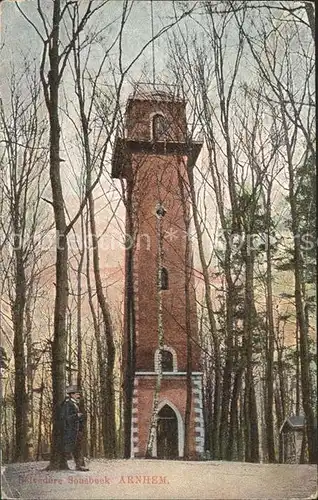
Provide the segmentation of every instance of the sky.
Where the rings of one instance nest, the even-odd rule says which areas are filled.
[[[13,1],[5,0],[1,5],[1,44],[3,45],[1,57],[2,61],[2,74],[11,61],[17,62],[25,56],[30,57],[38,57],[42,49],[40,39],[33,29],[18,11]],[[131,11],[126,26],[123,41],[123,52],[126,63],[134,58],[142,46],[150,39],[152,31],[151,16],[151,2],[147,0],[135,0],[131,5]],[[122,0],[110,0],[106,6],[94,18],[94,26],[98,29],[113,22],[115,23],[103,33],[105,40],[99,47],[95,47],[96,61],[103,52],[103,48],[108,46],[107,42],[112,39],[118,28],[123,4]],[[153,7],[154,33],[173,20],[173,1],[152,1]],[[36,9],[37,0],[19,0],[19,5],[25,14],[38,27],[42,26]],[[155,43],[155,57],[158,74],[164,70],[165,58],[165,52],[162,41],[158,39]],[[153,69],[148,66],[152,58],[152,47],[149,46],[135,68],[136,79],[141,69],[146,65],[150,74]],[[48,13],[50,0],[41,0],[42,5]],[[86,0],[80,1],[84,7]]]

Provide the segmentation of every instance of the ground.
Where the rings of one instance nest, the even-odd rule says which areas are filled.
[[[90,460],[88,472],[63,471],[51,472],[44,471],[48,462],[39,462],[5,465],[2,477],[3,498],[44,499],[150,499],[181,499],[219,500],[268,499],[301,499],[314,498],[317,485],[317,470],[315,465],[282,465],[208,461],[198,462],[147,460]],[[69,464],[74,470],[74,465],[70,460]]]

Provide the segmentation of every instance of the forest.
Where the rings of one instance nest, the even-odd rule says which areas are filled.
[[[116,137],[123,136],[126,99],[142,81],[166,90],[173,86],[187,103],[188,139],[203,141],[202,151],[189,176],[187,187],[192,210],[187,224],[193,250],[200,353],[202,359],[206,459],[278,463],[284,462],[282,426],[290,415],[303,415],[306,423],[300,461],[317,464],[316,252],[315,21],[314,1],[223,1],[51,0],[1,2],[2,16],[0,111],[0,234],[1,430],[2,458],[5,462],[49,459],[51,468],[60,468],[62,458],[58,443],[58,408],[65,395],[65,385],[75,383],[83,390],[83,410],[86,416],[85,457],[130,457],[130,436],[124,433],[123,363],[125,246],[134,239],[125,220],[127,197],[125,179],[112,179],[111,163]]]

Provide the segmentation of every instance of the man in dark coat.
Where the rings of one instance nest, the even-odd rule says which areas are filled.
[[[71,453],[74,458],[77,471],[88,471],[89,469],[85,468],[84,458],[82,451],[82,442],[84,422],[83,415],[80,411],[79,407],[80,393],[76,386],[69,386],[66,391],[67,396],[61,407],[61,426],[64,452],[67,459]]]

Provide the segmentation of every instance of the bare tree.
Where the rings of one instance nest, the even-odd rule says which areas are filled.
[[[191,113],[201,125],[205,133],[207,152],[197,173],[199,181],[194,178],[194,195],[200,200],[200,180],[215,199],[225,247],[221,252],[215,251],[221,272],[225,277],[225,288],[220,296],[224,299],[218,311],[215,302],[216,330],[221,348],[221,377],[213,385],[221,391],[219,429],[212,445],[212,455],[232,459],[235,440],[239,454],[245,447],[245,460],[258,461],[257,400],[265,396],[266,441],[270,461],[275,461],[275,436],[274,379],[273,375],[275,343],[274,306],[277,299],[273,290],[273,249],[268,241],[273,232],[273,199],[278,194],[282,199],[285,194],[281,184],[283,170],[287,171],[288,155],[283,153],[283,137],[289,134],[290,154],[294,159],[294,186],[290,192],[291,198],[296,199],[299,188],[295,170],[297,163],[315,156],[312,139],[312,91],[311,80],[313,65],[310,47],[311,41],[310,26],[312,18],[307,23],[305,4],[300,2],[295,7],[283,2],[275,5],[264,2],[211,2],[202,4],[192,17],[195,26],[199,26],[204,42],[197,36],[190,38],[189,30],[180,28],[170,44],[173,49],[172,66],[179,85],[185,87],[191,106]],[[263,349],[259,336],[261,331],[266,333],[265,358],[266,382],[264,386],[265,394],[256,394],[253,379],[259,371],[259,351]],[[255,70],[256,81],[259,73],[263,82],[258,88],[245,78],[243,55],[250,57],[249,50],[262,70]],[[205,236],[209,234],[205,205],[199,202],[197,234],[200,257],[200,241],[204,227]],[[287,48],[299,46],[303,76],[301,83],[294,73],[296,62],[292,52],[287,57]],[[255,295],[261,282],[265,293],[266,309],[264,322]],[[265,257],[263,248],[254,248],[250,237],[261,231],[267,236]],[[209,265],[203,267],[201,258],[202,269],[207,268],[206,290],[211,297]],[[265,258],[267,268],[255,276],[255,270]],[[306,146],[297,150],[299,135],[303,136]],[[311,381],[307,369],[307,381],[302,383],[306,394]],[[229,31],[231,42],[238,41],[235,50],[229,48]],[[262,14],[257,23],[253,22],[256,11]],[[239,237],[241,246],[236,250],[234,238]],[[285,132],[283,119],[277,109],[285,111]],[[245,431],[244,441],[240,438],[242,427]],[[273,126],[267,125],[272,112]],[[301,292],[305,298],[305,287],[302,281]],[[238,406],[244,404],[244,412],[239,412]],[[207,51],[207,45],[212,48],[212,56]],[[211,373],[216,375],[214,366]]]
[[[49,468],[54,469],[67,469],[66,459],[62,452],[61,433],[59,421],[59,409],[64,396],[65,384],[65,368],[67,335],[65,322],[68,300],[68,254],[67,235],[80,215],[88,197],[88,193],[77,214],[69,224],[67,224],[65,210],[60,166],[61,162],[60,147],[60,134],[59,105],[60,87],[69,57],[79,36],[88,22],[107,2],[101,2],[94,8],[92,0],[87,3],[83,13],[77,21],[75,30],[69,32],[69,38],[62,50],[60,28],[65,21],[67,25],[70,21],[74,28],[74,16],[80,15],[76,5],[71,5],[67,2],[63,7],[61,0],[54,0],[51,9],[52,20],[50,25],[44,12],[42,4],[38,4],[38,13],[43,25],[41,31],[24,13],[22,8],[18,6],[19,10],[36,31],[42,41],[43,47],[40,74],[50,125],[50,178],[55,225],[57,235],[56,258],[56,289],[54,319],[54,339],[52,347],[53,412],[53,432],[51,460]],[[44,74],[48,66],[48,75]],[[90,186],[91,193],[94,186]]]
[[[295,303],[299,335],[303,406],[306,417],[307,425],[308,444],[310,461],[316,462],[317,439],[314,413],[313,390],[309,367],[308,326],[305,315],[305,298],[303,292],[303,256],[300,237],[299,217],[297,203],[296,169],[299,161],[304,161],[309,152],[315,156],[313,138],[313,119],[311,111],[312,81],[313,62],[310,53],[310,41],[301,41],[301,34],[296,24],[288,31],[283,32],[284,26],[280,25],[267,42],[265,32],[267,27],[264,22],[258,34],[265,44],[261,52],[252,42],[250,36],[245,33],[251,51],[267,88],[265,92],[268,99],[277,103],[277,113],[282,124],[282,140],[281,147],[284,153],[289,189],[288,197],[290,205],[291,227],[294,242],[293,249],[294,256],[295,296]],[[299,95],[297,89],[298,85],[294,79],[293,53],[291,43],[296,39],[299,43],[302,54],[301,64],[302,74],[302,91]],[[299,134],[302,134],[305,145],[305,155],[301,158],[299,148]]]
[[[19,83],[19,77],[12,68],[10,87],[10,98],[8,107],[1,106],[0,119],[2,127],[3,159],[7,164],[3,186],[3,198],[5,205],[3,213],[7,218],[7,233],[8,237],[3,249],[3,255],[9,267],[7,290],[11,305],[14,339],[15,381],[15,409],[16,421],[15,444],[15,460],[26,460],[29,456],[29,449],[27,445],[28,412],[28,397],[26,385],[25,329],[31,335],[29,320],[29,299],[35,277],[36,268],[43,254],[41,247],[41,239],[46,229],[44,221],[47,214],[43,214],[43,204],[41,198],[46,186],[44,178],[47,156],[47,151],[44,144],[46,137],[46,122],[43,117],[39,86],[32,73],[34,68],[25,61],[25,73]]]

